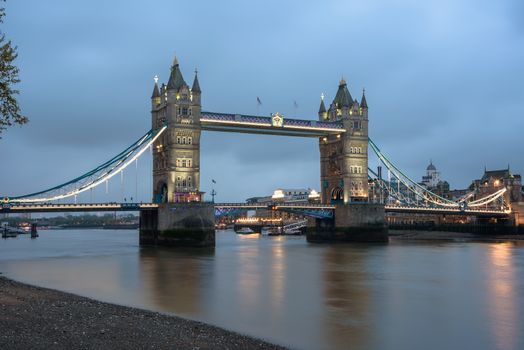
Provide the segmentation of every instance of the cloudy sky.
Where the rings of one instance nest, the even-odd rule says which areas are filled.
[[[0,140],[0,194],[19,195],[56,185],[85,172],[119,152],[150,128],[150,97],[155,73],[166,82],[174,52],[178,55],[186,82],[192,83],[194,69],[198,67],[204,109],[209,111],[256,114],[256,96],[263,100],[259,112],[264,115],[278,111],[289,117],[316,119],[321,92],[331,102],[340,78],[343,74],[354,97],[365,87],[370,111],[370,136],[396,164],[413,178],[419,180],[431,158],[452,188],[462,188],[481,175],[485,166],[492,169],[510,166],[515,173],[524,173],[523,144],[524,116],[524,3],[520,0],[456,0],[278,1],[132,1],[7,0],[7,18],[1,29],[18,47],[21,84],[19,100],[24,113],[31,119],[28,125],[7,130]],[[217,180],[218,201],[242,201],[247,197],[271,193],[276,187],[319,188],[319,153],[316,139],[203,132],[201,150],[201,189],[209,193],[212,178]],[[139,159],[138,179],[134,168],[126,172],[124,197],[138,196],[134,186],[139,179],[138,200],[150,200],[150,157]],[[111,183],[108,195],[103,188],[89,195],[96,201],[121,198],[119,179]]]

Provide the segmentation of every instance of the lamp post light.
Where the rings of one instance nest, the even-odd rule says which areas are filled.
[[[216,182],[213,178],[212,180],[212,189],[211,193],[212,199],[212,203],[215,203],[215,197],[217,193],[216,192],[214,188],[214,184],[216,184]]]

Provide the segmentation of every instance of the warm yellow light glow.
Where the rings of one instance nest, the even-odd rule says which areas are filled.
[[[285,197],[285,195],[283,191],[284,190],[278,189],[276,190],[275,190],[272,196],[272,199],[280,199]]]
[[[316,190],[312,189],[308,196],[310,198],[319,198],[320,196],[320,195]]]
[[[283,221],[283,219],[281,218],[276,219],[266,218],[248,217],[250,218],[239,218],[234,222],[239,223],[278,223]]]
[[[317,130],[328,131],[345,132],[345,130],[343,129],[333,128],[315,127],[298,126],[294,125],[285,125],[282,127],[287,128],[298,129]]]

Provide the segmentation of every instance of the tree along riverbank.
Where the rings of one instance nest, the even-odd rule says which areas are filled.
[[[198,322],[164,314],[106,303],[67,293],[29,285],[17,282],[0,276],[0,349],[143,349],[147,348],[160,349],[285,349],[257,339]]]

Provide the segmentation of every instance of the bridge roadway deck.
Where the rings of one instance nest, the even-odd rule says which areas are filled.
[[[44,204],[11,204],[9,205],[3,204],[0,210],[1,213],[36,213],[43,212],[47,213],[54,212],[93,212],[116,211],[128,211],[151,210],[158,208],[158,205],[153,203],[97,203],[75,204],[74,203],[68,204],[55,204],[48,203]]]
[[[399,213],[426,214],[433,215],[431,214],[454,215],[474,216],[497,217],[507,217],[510,213],[510,211],[499,210],[479,209],[471,209],[461,210],[457,208],[446,208],[424,207],[416,207],[402,206],[386,205],[385,208],[386,213]]]
[[[66,204],[60,204],[45,203],[41,204],[3,204],[0,210],[0,213],[28,213],[51,212],[93,212],[116,211],[129,211],[152,210],[158,208],[158,204],[152,203],[90,203],[76,204],[72,203]],[[334,209],[334,205],[300,204],[289,203],[267,204],[228,203],[216,203],[214,208],[230,208],[259,209],[274,209],[274,210],[290,208],[303,209]]]
[[[56,204],[45,203],[43,204],[3,204],[0,210],[0,213],[21,213],[80,212],[128,211],[153,210],[158,208],[158,204],[152,203],[116,203]],[[397,213],[430,214],[460,215],[473,216],[500,217],[507,217],[511,211],[482,209],[467,209],[463,211],[458,209],[397,206],[385,205],[386,212]],[[313,204],[289,203],[214,203],[215,209],[225,209],[233,208],[253,210],[260,209],[280,210],[293,209],[330,210],[335,210],[335,205]]]
[[[271,117],[245,115],[210,112],[202,112],[200,120],[202,130],[212,131],[235,132],[257,134],[264,134],[288,136],[309,137],[322,137],[331,134],[340,134],[345,132],[342,122],[325,122],[321,121],[283,118],[282,126],[274,126]]]

